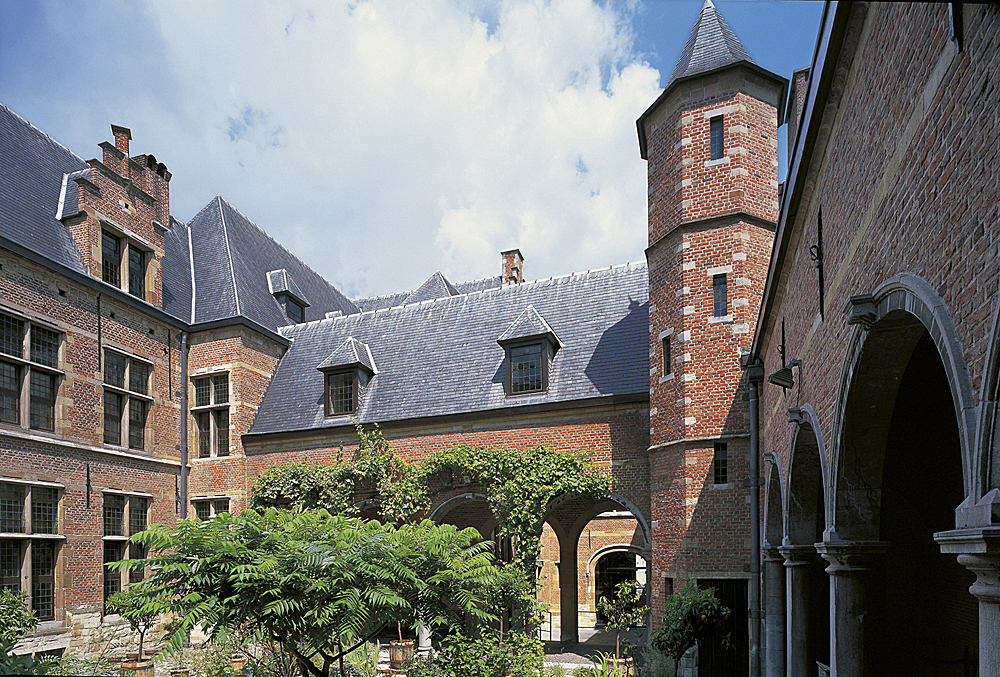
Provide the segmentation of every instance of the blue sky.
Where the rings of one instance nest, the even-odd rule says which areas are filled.
[[[702,6],[702,1],[593,2],[589,0],[355,0],[340,2],[136,2],[99,0],[83,3],[7,0],[0,1],[0,102],[84,158],[99,156],[98,142],[111,138],[110,123],[132,128],[132,153],[152,153],[171,170],[171,212],[186,221],[219,194],[351,297],[414,289],[437,269],[455,282],[499,274],[501,250],[519,246],[525,257],[525,276],[533,279],[642,259],[646,240],[646,165],[639,157],[634,122],[665,85]],[[719,2],[715,4],[758,64],[785,77],[811,61],[823,4],[807,2]]]

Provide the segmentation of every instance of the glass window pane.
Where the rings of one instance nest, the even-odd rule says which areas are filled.
[[[294,323],[299,324],[303,322],[304,315],[304,311],[303,307],[293,301],[288,300],[286,306],[286,312],[289,319]]]
[[[111,392],[105,392],[104,397],[104,444],[121,445],[121,425],[122,403],[122,396]]]
[[[0,532],[17,533],[23,533],[25,528],[24,523],[24,508],[25,490],[23,486],[14,484],[0,484]]]
[[[133,535],[147,529],[148,517],[149,499],[144,497],[131,497],[130,502],[129,515],[130,529],[129,534]]]
[[[125,389],[125,373],[126,359],[123,355],[110,351],[105,351],[104,376],[104,382],[112,386]]]
[[[40,372],[32,370],[30,374],[30,428],[50,431],[54,431],[54,410],[56,389],[54,375]]]
[[[58,490],[54,488],[40,487],[32,487],[31,495],[32,527],[32,533],[54,534],[58,532]]]
[[[121,573],[104,567],[104,601],[106,602],[109,597],[121,590]],[[124,543],[116,541],[108,541],[104,543],[104,563],[118,561],[122,560],[124,549]]]
[[[353,372],[345,372],[327,375],[330,401],[330,410],[332,414],[341,414],[354,412],[353,390]]]
[[[199,458],[203,458],[211,456],[211,418],[209,413],[205,412],[195,415],[199,430]]]
[[[129,447],[133,449],[144,449],[145,430],[147,414],[147,401],[131,398],[129,401]]]
[[[229,413],[227,409],[214,412],[216,419],[216,427],[217,437],[216,452],[218,456],[229,456]]]
[[[149,377],[151,369],[148,364],[135,360],[131,360],[129,372],[129,389],[133,391],[144,395],[148,395],[149,387]]]
[[[199,501],[194,503],[195,510],[197,518],[201,520],[207,520],[211,518],[211,507],[209,501]]]
[[[229,513],[229,499],[220,499],[213,501],[213,511],[214,515],[218,515],[224,513]]]
[[[510,348],[511,370],[511,393],[538,391],[543,389],[542,376],[542,347],[540,343],[523,346],[517,346]]]
[[[727,310],[728,306],[727,299],[727,279],[725,274],[721,275],[717,275],[713,277],[713,316],[720,317],[727,315]]]
[[[124,523],[125,497],[120,495],[112,494],[104,494],[104,508],[103,512],[104,520],[104,536],[124,536]]]
[[[116,287],[121,287],[120,274],[121,245],[120,239],[102,230],[102,280]]]
[[[147,556],[147,548],[138,544],[130,544],[130,559],[145,559]],[[145,572],[144,568],[129,569],[129,584],[141,581],[145,576]]]
[[[5,362],[0,362],[0,422],[16,424],[20,422],[20,392],[21,372],[19,367]]]
[[[195,390],[195,406],[206,406],[211,404],[211,382],[209,378],[200,378],[194,380]]]
[[[724,155],[724,139],[723,116],[718,116],[710,120],[710,159],[715,160],[722,159]]]
[[[718,442],[715,446],[713,463],[714,479],[714,484],[728,484],[728,463],[727,444]]]
[[[214,391],[214,404],[224,404],[229,402],[229,381],[228,374],[211,377]]]
[[[145,257],[145,253],[130,245],[129,250],[129,293],[140,298],[144,298]]]
[[[31,326],[30,352],[32,361],[51,367],[58,367],[58,361],[59,333],[37,326]]]
[[[0,352],[18,357],[23,357],[23,348],[24,322],[17,318],[0,313]]]
[[[31,545],[32,591],[32,609],[37,613],[39,620],[53,620],[55,616],[54,611],[54,579],[55,557],[55,544],[50,541],[34,540]]]
[[[16,591],[20,591],[21,579],[21,542],[16,540],[0,540],[0,586]]]

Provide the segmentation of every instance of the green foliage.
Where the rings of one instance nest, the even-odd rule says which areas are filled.
[[[0,642],[13,646],[26,634],[32,631],[37,627],[38,619],[35,613],[28,605],[28,597],[26,593],[21,591],[14,591],[8,588],[0,588]]]
[[[482,591],[486,609],[500,619],[500,631],[501,637],[506,630],[525,633],[530,633],[540,625],[543,619],[543,613],[548,609],[548,605],[538,601],[536,595],[536,584],[534,574],[525,572],[517,563],[508,563],[499,566],[499,574],[484,587]]]
[[[480,638],[471,638],[460,635],[453,635],[448,638],[446,646],[438,653],[429,657],[416,659],[407,670],[408,677],[538,677],[544,673],[544,650],[540,640],[521,633],[510,633],[504,637],[495,631],[485,631]]]
[[[239,673],[232,667],[231,655],[234,649],[233,643],[226,638],[219,641],[205,643],[196,649],[188,651],[188,661],[192,677],[238,677]]]
[[[677,661],[685,652],[699,641],[717,636],[723,636],[726,630],[726,622],[731,612],[715,597],[714,589],[701,590],[693,583],[688,583],[679,594],[668,597],[665,602],[665,610],[661,628],[653,634],[652,641],[654,647]]]
[[[101,655],[85,659],[74,656],[65,656],[59,659],[57,668],[54,673],[60,675],[85,677],[97,675],[104,677],[119,677],[121,673],[121,664],[104,655]]]
[[[620,644],[621,631],[640,625],[645,619],[649,611],[649,606],[639,604],[639,597],[634,580],[626,580],[617,584],[612,599],[602,595],[597,604],[598,610],[606,617],[606,625],[616,630],[616,657],[621,657]]]
[[[11,640],[4,638],[0,640],[0,674],[7,675],[45,675],[56,670],[59,663],[53,658],[36,659],[29,655],[18,655],[13,653],[17,640]]]
[[[345,664],[350,666],[350,672],[356,677],[377,677],[379,644],[375,642],[364,644],[345,656]]]
[[[298,511],[313,509],[325,509],[334,514],[348,514],[351,509],[356,485],[361,476],[352,464],[340,461],[334,465],[315,465],[301,461],[269,467],[256,481],[251,492],[251,506],[258,510],[274,507],[283,507]]]
[[[641,677],[675,677],[676,673],[676,661],[672,658],[654,648],[651,644],[647,644],[643,649],[643,656],[644,660],[641,672]]]
[[[157,623],[158,615],[156,611],[146,606],[146,596],[142,593],[138,584],[132,584],[127,589],[116,593],[107,599],[105,606],[106,612],[110,614],[118,614],[125,618],[133,632],[137,632],[139,636],[138,652],[141,660],[143,654],[144,635]]]
[[[478,591],[498,574],[486,543],[480,543],[477,531],[428,522],[398,526],[331,515],[325,510],[294,513],[272,509],[261,512],[247,509],[238,518],[225,513],[210,521],[186,520],[175,526],[156,525],[132,538],[158,554],[142,562],[155,572],[136,587],[146,598],[146,611],[175,614],[182,619],[170,627],[168,638],[172,652],[179,649],[185,636],[199,623],[212,638],[250,628],[245,641],[271,640],[295,657],[301,674],[326,677],[336,661],[393,622],[418,623],[431,628],[457,628],[466,614],[487,621],[493,617],[482,609]],[[128,562],[110,565],[121,570]]]
[[[591,658],[593,664],[593,668],[591,668],[590,677],[628,677],[628,668],[624,665],[620,665],[616,656],[603,652],[597,652],[596,656]]]

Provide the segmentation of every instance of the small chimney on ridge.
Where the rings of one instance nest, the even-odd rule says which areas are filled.
[[[502,284],[520,284],[523,280],[523,257],[518,248],[501,252],[503,265],[502,280]]]
[[[123,153],[127,158],[129,151],[129,142],[131,139],[131,133],[129,128],[116,125],[111,125],[115,142],[115,147]]]

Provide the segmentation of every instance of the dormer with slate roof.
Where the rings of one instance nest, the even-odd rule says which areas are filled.
[[[532,305],[528,305],[496,341],[505,350],[505,389],[508,395],[519,395],[527,393],[542,392],[547,389],[551,362],[556,352],[562,345],[552,328]]]
[[[305,295],[291,277],[285,269],[267,272],[268,289],[290,321],[294,324],[304,323],[305,309],[311,304],[306,300]]]
[[[344,416],[356,413],[360,407],[362,397],[371,379],[377,372],[373,356],[368,345],[350,336],[316,368],[324,374],[324,413],[325,417]]]
[[[103,159],[88,159],[89,170],[65,175],[57,214],[68,227],[86,267],[92,276],[161,308],[163,294],[161,270],[165,252],[164,235],[169,222],[169,183],[171,176],[166,167],[151,155],[129,156],[130,129],[112,124],[114,143],[102,142]]]

